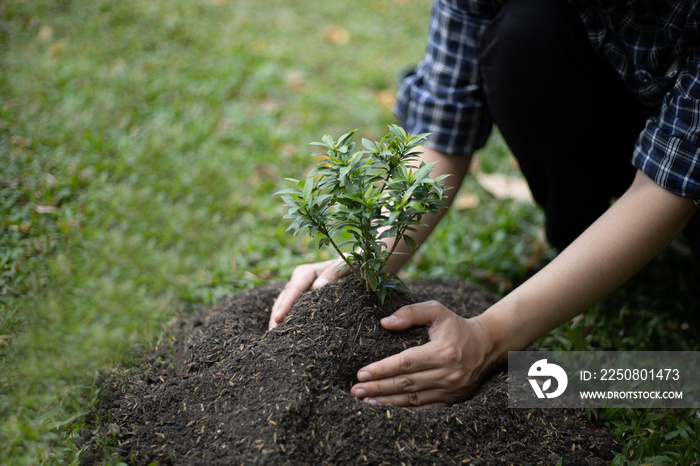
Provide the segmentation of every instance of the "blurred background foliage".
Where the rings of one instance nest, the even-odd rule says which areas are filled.
[[[220,296],[264,283],[286,279],[295,265],[328,257],[304,237],[287,234],[281,202],[271,194],[285,186],[284,177],[302,178],[314,164],[308,142],[357,128],[360,136],[376,140],[395,122],[391,112],[397,73],[420,60],[426,44],[429,0],[360,0],[352,3],[309,0],[149,0],[0,0],[0,381],[0,464],[68,464],[76,462],[93,421],[89,413],[105,375],[138,359],[139,355],[168,337],[168,326],[193,306],[213,303]],[[522,194],[522,178],[505,144],[495,130],[486,148],[479,153],[452,212],[403,273],[408,278],[459,278],[473,280],[502,295],[554,255],[541,238],[542,213]],[[695,331],[697,273],[680,246],[666,254],[634,283],[580,318],[543,339],[542,344],[553,348],[698,349]],[[610,413],[621,440],[632,431],[635,441],[620,457],[640,461],[653,455],[671,458],[676,450],[697,452],[698,424],[693,412],[671,413],[654,422],[653,435],[643,429],[645,413]],[[664,424],[686,433],[665,439]]]

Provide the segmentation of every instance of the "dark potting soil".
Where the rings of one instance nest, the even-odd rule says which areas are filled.
[[[178,325],[172,347],[158,349],[125,377],[103,390],[100,410],[110,418],[109,435],[116,435],[123,460],[137,464],[273,464],[557,464],[608,464],[619,449],[611,434],[589,424],[581,410],[532,410],[507,408],[506,373],[495,371],[470,400],[445,408],[419,409],[368,405],[348,395],[358,369],[367,364],[428,340],[424,327],[393,333],[382,328],[377,321],[407,303],[436,299],[463,317],[476,315],[496,301],[495,295],[466,282],[418,282],[410,284],[414,295],[391,291],[383,308],[350,279],[303,294],[283,323],[275,331],[266,331],[270,308],[282,285],[262,286],[221,300],[216,306],[196,312]]]

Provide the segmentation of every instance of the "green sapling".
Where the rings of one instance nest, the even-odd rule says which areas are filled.
[[[285,218],[292,220],[289,228],[297,232],[306,228],[311,236],[317,238],[319,246],[332,246],[366,290],[375,292],[380,303],[384,302],[388,288],[407,288],[398,278],[388,274],[386,270],[387,263],[401,241],[411,248],[417,247],[417,243],[409,234],[422,224],[422,215],[438,212],[444,205],[445,175],[435,178],[429,176],[434,169],[433,164],[414,165],[419,153],[415,149],[426,141],[427,135],[410,136],[400,126],[390,125],[388,134],[378,141],[361,140],[365,150],[355,151],[355,143],[351,141],[354,131],[342,135],[337,141],[328,135],[310,145],[325,147],[325,156],[305,180],[287,179],[297,186],[278,192],[288,208]],[[343,241],[336,240],[340,236],[347,238]],[[386,239],[393,239],[389,245]]]

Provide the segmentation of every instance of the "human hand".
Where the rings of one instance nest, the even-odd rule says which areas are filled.
[[[360,369],[357,376],[359,383],[352,387],[351,394],[369,403],[402,406],[417,406],[430,407],[445,406],[467,399],[475,390],[493,362],[493,344],[487,332],[476,319],[466,319],[458,316],[437,301],[431,301],[402,307],[390,316],[381,320],[381,325],[388,330],[399,331],[415,325],[427,325],[430,341],[423,345],[411,348]]]
[[[343,268],[344,262],[342,258],[321,262],[301,265],[295,268],[291,278],[277,298],[272,307],[270,320],[268,329],[271,329],[277,326],[291,310],[293,304],[300,294],[310,289],[317,289],[350,273],[349,269]]]

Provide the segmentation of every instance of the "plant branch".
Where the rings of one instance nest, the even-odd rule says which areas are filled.
[[[394,253],[396,249],[406,230],[406,226],[397,227],[397,232],[394,237],[394,241],[391,248],[386,257],[385,261],[383,263],[383,267],[387,264],[389,260]]]
[[[317,167],[305,181],[290,180],[297,183],[297,189],[279,191],[290,208],[285,217],[293,220],[291,227],[296,230],[307,228],[312,236],[323,234],[318,246],[330,245],[343,259],[359,282],[365,285],[366,290],[375,292],[380,302],[384,300],[388,288],[395,286],[385,267],[403,240],[408,247],[416,247],[416,241],[405,234],[420,216],[438,210],[442,194],[440,178],[430,182],[431,186],[422,186],[432,167],[428,166],[413,167],[410,162],[414,153],[410,152],[427,138],[427,133],[412,138],[401,128],[391,124],[389,133],[378,142],[363,140],[364,151],[354,152],[355,144],[349,140],[354,131],[341,136],[337,141],[327,135],[319,142],[311,144],[325,147],[327,158],[319,162]],[[345,255],[330,234],[344,229],[355,238],[339,244],[354,248],[350,254]],[[395,232],[392,247],[383,241],[383,225]],[[383,214],[393,206],[388,217]]]
[[[329,233],[327,229],[320,224],[316,223],[316,225],[321,233],[324,234],[329,241],[329,243],[339,255],[350,269],[355,276],[358,281],[361,282],[363,281],[362,277],[355,269],[352,264],[352,262],[348,260],[346,256],[341,250],[332,238]]]

